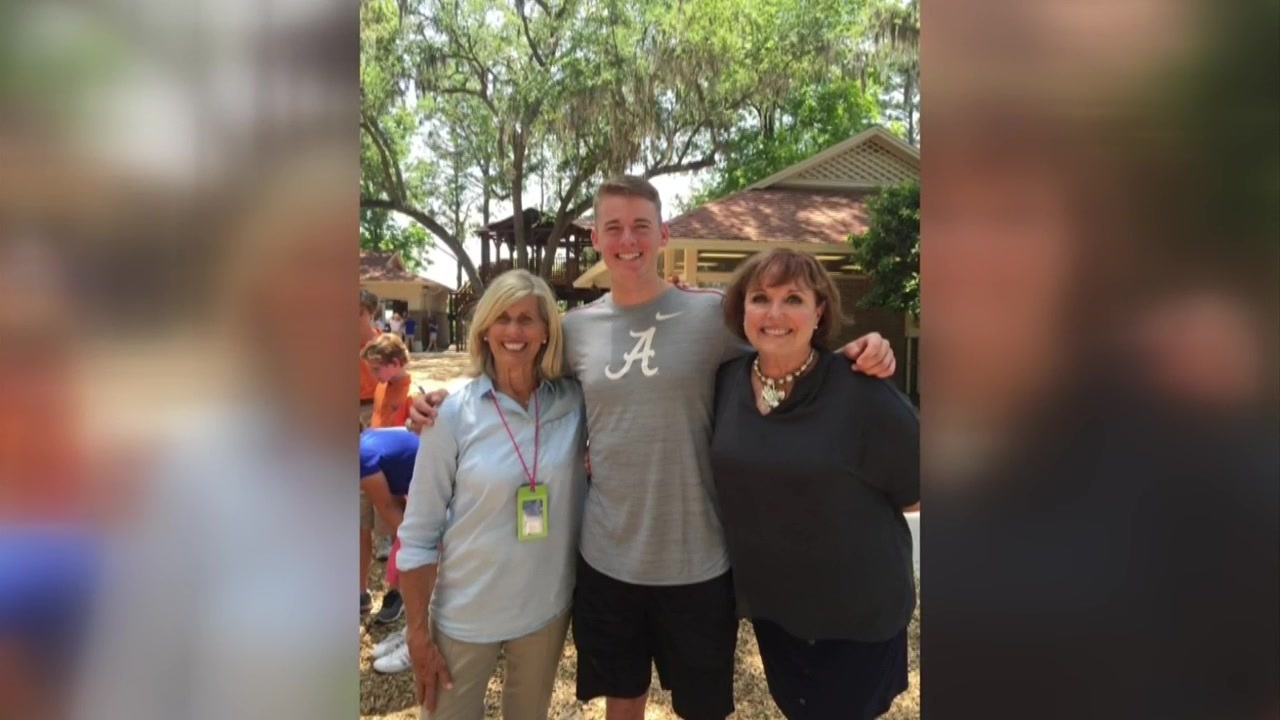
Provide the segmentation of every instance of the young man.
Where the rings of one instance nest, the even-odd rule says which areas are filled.
[[[715,376],[719,364],[750,350],[724,327],[720,293],[673,287],[657,274],[658,257],[669,238],[657,190],[643,178],[623,177],[605,182],[597,191],[592,241],[611,273],[612,292],[597,302],[566,314],[564,325],[567,367],[583,384],[591,446],[592,480],[585,505],[572,632],[579,655],[577,693],[582,701],[605,695],[609,720],[642,720],[654,663],[679,715],[687,720],[722,720],[733,711],[732,689],[737,623],[727,552],[715,507],[709,457]],[[874,332],[841,349],[860,370],[876,376],[891,376],[895,364],[887,343]],[[416,424],[430,424],[438,398],[415,397],[410,415]]]
[[[419,445],[418,436],[402,428],[368,429],[360,435],[360,488],[370,499],[378,515],[387,525],[393,537],[402,523],[405,504]],[[395,564],[399,542],[393,545],[387,568],[387,591],[375,620],[378,624],[389,624],[399,619],[404,611]],[[399,672],[409,668],[407,652],[395,653],[399,643],[395,640],[404,638],[401,633],[392,636],[379,645],[374,667],[378,672]],[[368,567],[362,577],[362,593],[366,588]]]
[[[373,535],[375,523],[375,513],[367,497],[361,491],[360,498],[360,518],[359,565],[362,570],[362,578],[366,575],[375,553]],[[379,332],[375,325],[375,315],[378,309],[379,299],[371,290],[360,288],[358,332],[361,356],[366,347],[379,336]],[[362,429],[370,425],[378,381],[362,356],[358,358],[359,372],[359,396],[360,402],[359,419]],[[361,614],[370,611],[371,602],[362,582]]]
[[[360,293],[359,323],[358,327],[360,347],[360,352],[379,335],[378,331],[374,325],[374,317],[379,301],[376,295],[367,289],[361,288]],[[359,362],[359,377],[360,419],[363,424],[368,425],[373,406],[374,392],[378,382],[362,358]]]
[[[369,428],[397,427],[403,428],[408,418],[408,400],[411,384],[411,377],[407,371],[409,357],[407,348],[399,336],[392,333],[383,333],[364,348],[361,356],[379,382],[375,390],[373,407]]]

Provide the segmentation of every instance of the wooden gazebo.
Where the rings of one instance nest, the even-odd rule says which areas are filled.
[[[561,240],[549,275],[545,275],[557,298],[571,308],[598,299],[605,291],[595,288],[577,288],[573,282],[596,262],[591,243],[591,222],[579,218],[570,224]],[[481,242],[479,273],[482,280],[486,285],[495,277],[515,267],[515,215],[482,226],[476,233]],[[530,208],[524,211],[523,216],[531,272],[541,274],[541,257],[554,225],[553,218],[546,216],[538,209]],[[478,298],[468,281],[451,300],[450,320],[458,325],[468,319]],[[460,341],[466,336],[460,329],[456,337]]]
[[[575,219],[569,226],[560,241],[550,274],[545,275],[560,299],[568,301],[595,299],[598,294],[588,298],[573,286],[573,281],[594,263],[584,261],[584,255],[591,247],[591,225]],[[490,223],[479,229],[477,234],[481,241],[480,274],[485,283],[514,266],[515,252],[515,216]],[[540,257],[553,229],[553,219],[542,214],[539,210],[531,208],[523,212],[526,241],[529,252],[530,272],[541,273]]]

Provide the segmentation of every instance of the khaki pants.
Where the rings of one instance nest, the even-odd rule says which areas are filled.
[[[505,678],[501,695],[503,720],[547,720],[556,673],[565,642],[569,621],[567,610],[542,628],[524,636],[504,642],[479,644],[457,641],[443,634],[433,624],[432,635],[446,662],[453,679],[453,690],[439,689],[436,712],[428,713],[424,708],[419,715],[422,720],[483,720],[486,689],[496,669],[500,650],[505,654]]]

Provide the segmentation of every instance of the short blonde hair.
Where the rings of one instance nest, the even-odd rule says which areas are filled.
[[[563,332],[555,294],[543,279],[524,270],[515,269],[504,273],[493,280],[478,302],[469,331],[468,343],[472,375],[477,376],[484,374],[494,380],[495,374],[492,354],[487,343],[482,338],[498,317],[514,303],[530,295],[535,296],[542,319],[547,325],[547,343],[540,349],[535,362],[535,369],[539,380],[554,380],[562,375]]]
[[[382,333],[362,349],[361,356],[365,361],[374,360],[386,364],[393,362],[398,362],[402,365],[407,365],[409,361],[409,355],[407,347],[398,335],[391,333]]]

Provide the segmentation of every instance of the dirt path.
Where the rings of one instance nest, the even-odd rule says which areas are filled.
[[[429,392],[442,387],[452,392],[472,379],[467,375],[470,364],[470,357],[466,353],[452,352],[442,352],[438,353],[416,353],[411,355],[408,370],[415,383]]]

